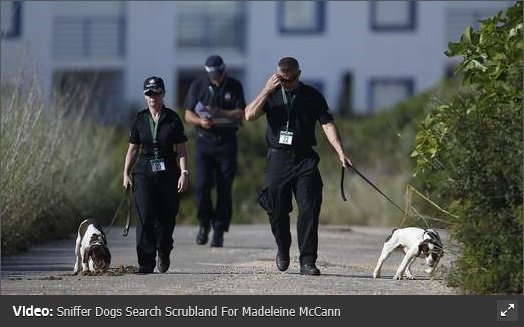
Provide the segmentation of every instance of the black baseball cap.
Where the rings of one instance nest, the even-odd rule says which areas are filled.
[[[219,76],[223,73],[225,69],[225,65],[222,58],[220,56],[216,55],[211,55],[206,59],[205,64],[205,69],[207,73],[209,78],[215,78]]]
[[[154,93],[159,94],[165,91],[164,81],[160,77],[154,76],[152,76],[145,79],[143,89],[144,89],[143,93],[145,94],[150,92]]]

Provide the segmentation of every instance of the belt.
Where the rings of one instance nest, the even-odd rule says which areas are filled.
[[[306,154],[311,152],[313,150],[310,148],[291,148],[293,147],[287,148],[274,148],[270,147],[269,150],[269,151],[273,152],[277,152],[281,153],[297,155],[302,154]]]
[[[206,132],[198,131],[197,134],[199,137],[210,140],[215,141],[231,140],[235,139],[236,134],[232,133],[222,133]]]

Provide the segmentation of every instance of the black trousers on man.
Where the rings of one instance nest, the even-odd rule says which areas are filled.
[[[292,210],[292,195],[294,193],[298,208],[297,227],[298,244],[300,255],[299,260],[301,265],[308,263],[315,263],[317,258],[319,217],[322,200],[322,181],[318,167],[319,157],[317,153],[311,149],[301,151],[269,149],[266,161],[266,191],[265,198],[272,231],[279,249],[288,253],[291,244],[290,221],[289,214]]]
[[[161,174],[154,176],[143,174],[135,174],[133,178],[135,191],[135,203],[137,211],[136,246],[139,266],[144,267],[154,268],[156,264],[156,260],[157,250],[159,256],[168,256],[173,248],[173,236],[179,204],[179,195],[177,189],[177,185],[178,177],[173,175]]]
[[[212,225],[214,231],[223,232],[228,232],[232,216],[232,188],[237,166],[237,142],[235,134],[224,137],[219,137],[215,138],[208,136],[199,136],[196,143],[196,188],[197,216],[200,224],[207,225]],[[213,206],[212,197],[212,189],[216,185],[216,207]]]

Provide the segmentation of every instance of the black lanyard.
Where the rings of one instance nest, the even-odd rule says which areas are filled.
[[[288,101],[284,87],[282,86],[281,88],[283,100],[287,111],[287,118],[286,127],[286,131],[289,131],[290,116],[295,102],[296,96],[295,94],[291,93],[291,99],[289,103],[288,102]]]
[[[157,144],[158,143],[157,139],[157,135],[158,123],[160,119],[160,113],[157,121],[154,121],[154,120],[151,113],[149,113],[148,117],[149,119],[150,127],[152,135],[153,141],[153,145],[154,145],[153,149],[155,157],[156,158],[160,157],[159,156],[159,152]]]

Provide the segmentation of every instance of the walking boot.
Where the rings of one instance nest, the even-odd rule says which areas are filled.
[[[205,245],[208,241],[208,235],[210,230],[210,226],[207,224],[200,224],[200,227],[197,235],[196,242],[197,244],[201,245]]]
[[[214,231],[212,239],[210,246],[213,247],[223,247],[224,233],[223,231]]]

